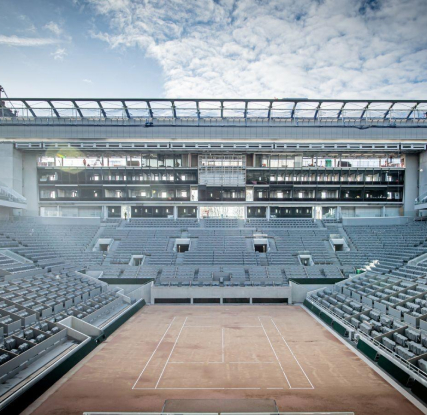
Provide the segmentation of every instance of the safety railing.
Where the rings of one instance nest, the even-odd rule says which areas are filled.
[[[427,192],[424,193],[415,199],[415,203],[416,205],[421,204],[427,203]]]

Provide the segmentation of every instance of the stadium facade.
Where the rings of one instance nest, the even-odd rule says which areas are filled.
[[[0,108],[1,173],[0,178],[5,200],[2,215],[9,215],[13,208],[25,207],[21,214],[32,216],[111,217],[150,217],[201,218],[205,217],[270,218],[296,218],[337,219],[349,217],[419,216],[426,205],[422,203],[427,187],[427,132],[427,101],[268,99],[96,99],[18,98],[2,101]]]

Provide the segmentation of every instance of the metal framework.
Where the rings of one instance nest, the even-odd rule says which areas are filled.
[[[353,100],[288,98],[280,99],[188,99],[182,98],[178,99],[156,98],[151,99],[121,98],[5,98],[0,103],[0,118],[14,116],[26,118],[81,119],[87,118],[100,119],[143,119],[147,120],[160,119],[186,119],[191,120],[210,119],[228,119],[297,120],[383,120],[389,122],[393,120],[420,120],[427,119],[427,100]]]

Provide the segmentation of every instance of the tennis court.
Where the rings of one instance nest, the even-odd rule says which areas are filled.
[[[147,411],[160,412],[167,400],[214,399],[274,399],[280,411],[354,412],[358,414],[421,414],[419,410],[303,309],[298,306],[168,306],[158,305],[145,307],[37,401],[26,413],[43,414],[80,414],[86,411]]]

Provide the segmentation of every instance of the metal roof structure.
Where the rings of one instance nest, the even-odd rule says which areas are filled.
[[[182,98],[178,99],[170,98],[45,98],[3,98],[0,104],[0,117],[39,118],[66,119],[140,119],[151,120],[155,119],[176,120],[192,119],[199,120],[203,119],[254,120],[312,120],[317,121],[362,120],[379,122],[383,120],[389,123],[394,120],[399,121],[418,121],[427,120],[427,100],[355,100],[325,99],[288,98],[280,99],[236,99]]]

